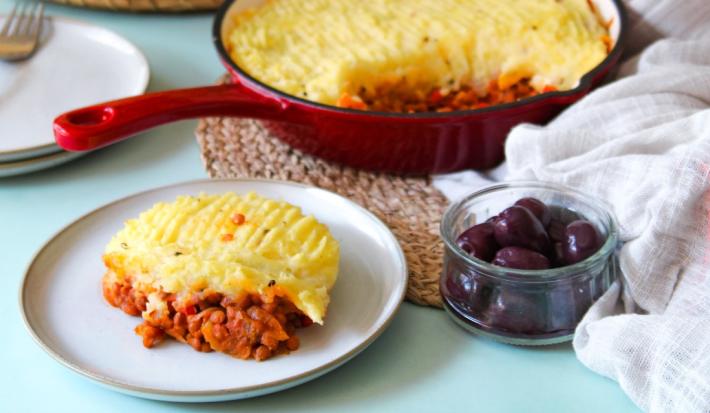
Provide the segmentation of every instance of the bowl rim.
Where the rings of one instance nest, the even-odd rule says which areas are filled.
[[[461,260],[469,266],[481,271],[486,276],[519,283],[534,284],[573,280],[585,276],[587,272],[613,255],[619,244],[619,227],[615,216],[609,204],[602,200],[565,185],[544,181],[513,180],[486,186],[468,195],[453,203],[446,209],[440,224],[440,235],[445,245],[445,254],[449,252],[453,253],[457,260]],[[447,229],[451,227],[454,213],[460,209],[462,205],[474,198],[500,190],[512,188],[525,189],[525,188],[545,190],[571,194],[593,208],[598,209],[605,214],[604,221],[608,222],[608,233],[602,246],[593,254],[583,260],[571,265],[541,270],[527,270],[510,268],[498,266],[470,255],[461,249],[454,240],[447,234]]]
[[[577,86],[571,89],[563,91],[548,92],[509,103],[493,105],[485,108],[461,110],[446,112],[428,112],[404,113],[373,111],[366,111],[344,108],[312,101],[283,92],[258,80],[237,65],[226,50],[225,43],[222,38],[222,26],[232,7],[238,0],[225,0],[217,10],[213,21],[212,32],[212,38],[213,44],[224,65],[230,70],[231,76],[248,84],[249,88],[262,94],[274,95],[280,100],[319,110],[354,116],[369,117],[381,117],[403,119],[418,119],[422,120],[483,115],[488,113],[516,109],[538,103],[563,101],[585,93],[591,89],[594,81],[599,74],[614,66],[623,52],[623,45],[627,35],[627,12],[622,0],[609,0],[616,10],[616,16],[619,21],[619,33],[613,48],[601,62],[591,70],[581,77]]]

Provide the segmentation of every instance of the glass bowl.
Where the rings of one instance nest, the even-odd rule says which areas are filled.
[[[578,323],[592,303],[606,291],[617,276],[616,250],[618,242],[618,228],[613,214],[603,202],[571,188],[553,183],[527,182],[511,182],[490,186],[478,191],[451,205],[444,214],[440,228],[445,247],[443,271],[440,280],[440,289],[446,310],[457,323],[468,330],[507,343],[522,345],[535,345],[554,344],[570,340]],[[535,197],[550,207],[552,217],[566,224],[576,219],[586,219],[594,225],[605,240],[597,252],[580,262],[566,266],[541,270],[522,270],[496,266],[468,254],[457,245],[456,238],[468,228],[498,214],[523,197]]]

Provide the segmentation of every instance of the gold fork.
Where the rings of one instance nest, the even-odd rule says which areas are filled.
[[[0,60],[7,60],[9,61],[20,60],[30,57],[37,47],[43,24],[43,20],[44,4],[42,0],[22,1],[18,0],[15,4],[10,14],[6,17],[5,22],[0,32]]]

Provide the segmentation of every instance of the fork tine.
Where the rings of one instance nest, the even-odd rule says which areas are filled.
[[[9,61],[13,61],[25,59],[31,56],[38,46],[40,39],[40,34],[43,28],[44,18],[44,4],[43,0],[15,0],[15,4],[0,33],[0,59]]]
[[[40,1],[34,0],[31,5],[27,7],[28,10],[27,19],[23,28],[23,31],[19,34],[30,35],[32,32],[33,22],[34,22],[36,11]]]
[[[43,27],[44,19],[43,15],[44,9],[44,2],[43,0],[39,0],[38,2],[39,6],[38,5],[39,10],[37,14],[36,13],[37,19],[37,20],[35,24],[36,28],[31,30],[28,34],[34,36],[39,37],[41,33]]]
[[[8,35],[11,26],[17,11],[18,7],[18,3],[15,3],[10,13],[6,18],[5,22],[1,31],[0,32],[0,36],[4,36]]]
[[[19,4],[17,17],[16,22],[12,31],[11,30],[11,35],[18,35],[20,34],[25,22],[27,9],[28,9],[27,2],[23,1],[18,1]]]

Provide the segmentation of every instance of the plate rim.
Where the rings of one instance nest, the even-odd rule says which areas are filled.
[[[371,344],[387,329],[398,312],[405,297],[408,283],[408,265],[400,243],[386,224],[371,212],[353,201],[339,194],[322,188],[293,181],[258,178],[220,178],[190,180],[151,188],[127,195],[96,207],[82,214],[56,231],[37,249],[26,266],[19,287],[19,308],[25,330],[29,333],[35,343],[55,361],[77,374],[98,384],[126,394],[157,400],[169,400],[187,402],[200,402],[222,400],[237,400],[276,392],[299,385],[323,375],[342,365],[366,349]],[[400,292],[391,311],[381,325],[369,336],[353,349],[322,365],[289,377],[262,384],[214,390],[164,390],[124,383],[86,369],[66,359],[42,339],[32,326],[27,316],[25,295],[30,272],[36,264],[39,256],[59,237],[80,222],[114,205],[155,192],[187,185],[216,182],[225,183],[243,183],[247,182],[277,184],[310,189],[315,189],[344,200],[365,214],[384,230],[396,246],[397,258],[401,263],[401,273]]]
[[[135,44],[122,35],[111,29],[81,19],[59,15],[49,15],[44,18],[53,22],[57,21],[96,30],[97,29],[109,34],[122,41],[132,49],[138,58],[141,68],[145,69],[145,76],[137,85],[138,95],[146,92],[150,81],[151,71],[149,63],[143,51]],[[48,143],[34,146],[6,151],[0,151],[0,161],[4,163],[19,162],[53,154],[63,150],[55,143]],[[127,95],[125,97],[136,96],[134,95]],[[7,14],[0,17],[6,18]]]
[[[0,162],[0,179],[13,177],[32,173],[58,166],[89,154],[91,152],[72,152],[61,150],[50,154],[15,161],[5,162]]]

